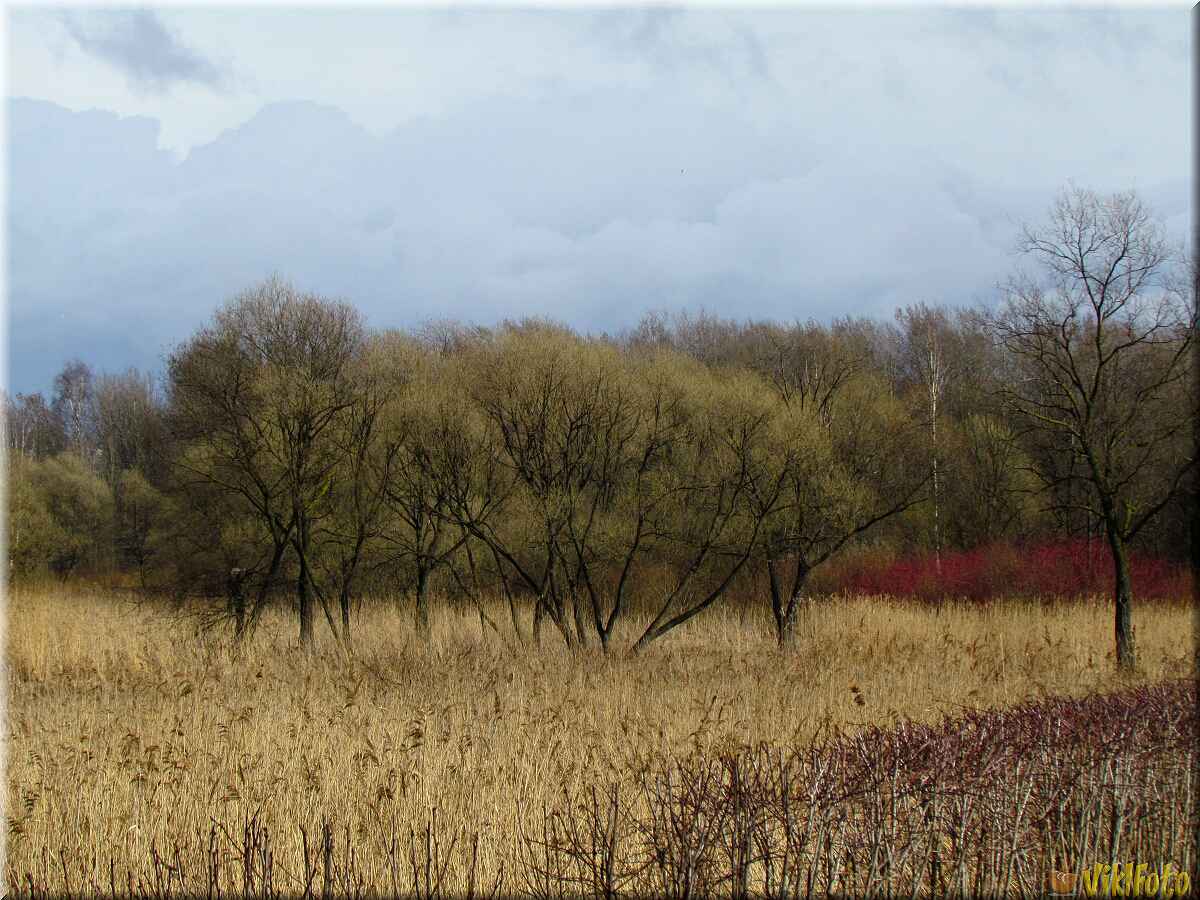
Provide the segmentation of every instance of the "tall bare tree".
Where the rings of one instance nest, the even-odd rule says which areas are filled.
[[[507,495],[506,515],[483,524],[464,518],[464,525],[492,551],[502,583],[511,599],[509,577],[534,599],[534,637],[542,620],[553,624],[570,648],[586,647],[594,636],[608,652],[615,627],[622,621],[641,564],[652,557],[671,560],[672,576],[664,591],[648,599],[655,611],[632,647],[635,653],[718,602],[750,556],[758,526],[777,500],[782,480],[770,455],[771,397],[761,380],[747,372],[717,374],[700,363],[668,351],[651,352],[630,363],[612,346],[582,340],[559,329],[526,326],[506,331],[472,366],[472,401],[494,438],[491,447],[499,470],[511,473],[507,491],[488,488],[487,496]]]
[[[1045,518],[1037,509],[1038,479],[1031,474],[1032,462],[1008,423],[1000,417],[973,412],[955,426],[949,436],[952,444],[947,448],[945,494],[947,511],[947,538],[960,547],[975,547],[1036,530]]]
[[[91,464],[94,460],[92,452],[95,448],[94,378],[91,368],[81,360],[75,359],[66,364],[55,378],[51,409],[63,424],[67,447],[79,454]]]
[[[1013,358],[1014,370],[1003,398],[1025,423],[1027,439],[1034,445],[1053,445],[1055,451],[1038,453],[1040,478],[1050,490],[1078,483],[1082,494],[1056,493],[1056,504],[1071,503],[1102,523],[1114,566],[1114,626],[1117,664],[1124,670],[1136,666],[1128,545],[1181,490],[1197,463],[1189,429],[1198,409],[1191,356],[1196,322],[1191,273],[1183,270],[1145,204],[1132,192],[1104,196],[1071,186],[1057,198],[1044,225],[1025,227],[1020,249],[1040,267],[1042,277],[1016,276],[1007,285],[1005,302],[990,322],[994,335]]]
[[[633,646],[634,653],[718,603],[752,558],[763,528],[784,501],[788,470],[778,462],[779,445],[774,439],[778,407],[760,377],[745,370],[719,374],[710,370],[689,372],[685,404],[688,410],[684,430],[669,449],[669,464],[661,477],[667,479],[672,521],[662,539],[662,545],[674,548],[680,559],[673,578],[657,603],[657,611]]]
[[[430,581],[433,574],[446,565],[466,540],[463,528],[454,516],[456,498],[472,491],[470,485],[464,489],[454,480],[462,471],[446,464],[461,445],[462,406],[451,365],[441,356],[448,351],[437,344],[416,341],[392,332],[379,340],[379,349],[387,354],[386,367],[390,398],[381,420],[379,452],[373,454],[370,478],[379,485],[381,512],[379,534],[382,559],[411,569],[414,579],[414,614],[418,632],[427,639],[430,629]],[[470,500],[466,500],[467,508],[475,509]]]
[[[313,593],[318,596],[334,634],[338,632],[325,598],[313,580],[311,555],[316,528],[333,510],[332,481],[343,454],[333,436],[346,424],[358,396],[353,363],[363,343],[363,327],[353,307],[297,291],[282,279],[273,278],[244,293],[217,312],[214,322],[173,353],[169,363],[169,380],[178,435],[191,444],[179,463],[188,474],[239,498],[260,519],[271,538],[270,552],[254,565],[265,564],[265,577],[250,618],[252,622],[289,546],[294,552],[298,569],[295,581],[301,645],[310,646],[313,639]],[[239,609],[238,623],[246,622]]]
[[[524,507],[529,529],[509,529],[504,537],[493,527],[486,536],[490,547],[535,597],[535,636],[543,616],[548,616],[569,647],[586,646],[590,629],[578,562],[587,558],[569,554],[573,524],[602,478],[596,440],[605,415],[616,366],[596,360],[594,349],[560,329],[526,322],[521,328],[509,330],[498,343],[480,355],[472,399],[499,438],[500,461],[511,471],[520,489],[513,499]]]
[[[782,648],[794,645],[809,576],[849,544],[921,501],[931,473],[923,443],[909,410],[896,398],[889,396],[877,379],[860,374],[833,393],[821,407],[792,400],[781,417],[785,447],[779,454],[785,476],[784,499],[764,528],[761,552],[766,566],[777,639]]]
[[[940,409],[949,379],[953,376],[946,351],[947,335],[950,329],[945,312],[922,303],[905,307],[897,312],[897,318],[901,327],[906,361],[913,377],[922,392],[929,437],[931,475],[930,492],[933,520],[933,541],[936,572],[941,575],[942,539],[942,475],[941,464],[942,448],[939,439]]]
[[[176,489],[183,495],[181,508],[227,515],[226,503],[259,527],[245,529],[258,540],[245,541],[247,553],[231,565],[230,611],[239,640],[254,625],[283,566],[295,522],[281,458],[264,424],[264,407],[257,388],[257,367],[250,348],[228,317],[218,313],[217,319],[176,349],[168,359],[169,428],[177,447],[174,457]],[[197,529],[194,524],[178,536],[185,547]],[[248,609],[244,591],[253,583],[254,597]],[[193,494],[199,502],[189,502]]]
[[[860,322],[844,320],[827,329],[814,323],[796,324],[786,329],[761,329],[751,354],[752,364],[769,382],[776,405],[773,458],[783,481],[780,500],[764,523],[756,552],[767,573],[776,638],[782,647],[793,646],[810,574],[851,542],[919,502],[929,469],[917,451],[922,449],[907,410],[880,379],[870,376],[870,335]]]
[[[388,402],[407,385],[408,371],[387,333],[367,340],[347,375],[353,386],[351,401],[327,436],[335,464],[328,477],[329,490],[322,495],[324,513],[313,533],[313,542],[317,545],[310,558],[314,591],[325,594],[316,576],[319,569],[331,593],[337,593],[342,641],[349,648],[351,641],[351,606],[357,577],[385,529],[386,495],[395,471],[396,456],[386,442],[384,420]]]
[[[66,448],[66,436],[61,418],[55,414],[39,391],[32,394],[17,394],[13,398],[4,393],[4,421],[8,449],[15,453],[37,458],[52,456]]]
[[[125,470],[136,468],[153,483],[161,481],[166,462],[165,433],[162,399],[152,377],[133,368],[120,375],[101,374],[93,380],[93,396],[95,440],[102,453],[100,472],[110,484],[116,485]]]

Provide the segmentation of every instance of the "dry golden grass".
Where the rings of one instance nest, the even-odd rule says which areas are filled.
[[[947,607],[940,611],[864,599],[820,605],[811,615],[796,653],[777,652],[766,625],[715,609],[637,658],[571,657],[551,639],[541,652],[518,653],[482,633],[473,612],[439,611],[428,647],[415,640],[408,611],[379,606],[357,619],[355,659],[338,653],[326,630],[311,659],[298,652],[293,619],[273,613],[239,658],[229,653],[226,633],[196,634],[193,625],[150,607],[63,591],[18,591],[9,596],[7,613],[8,785],[7,885],[109,885],[111,859],[117,886],[148,873],[152,847],[187,861],[203,860],[213,822],[236,828],[252,813],[275,835],[276,884],[302,870],[296,834],[327,820],[350,835],[368,880],[385,886],[383,834],[424,828],[434,808],[442,835],[479,833],[480,876],[484,884],[517,866],[518,836],[565,787],[622,778],[645,755],[735,744],[804,740],[826,723],[847,727],[905,717],[930,721],[965,706],[990,708],[1045,694],[1080,695],[1117,686],[1111,659],[1111,613],[1102,605]],[[1143,682],[1190,674],[1196,649],[1190,607],[1159,605],[1135,612]],[[463,889],[464,868],[457,862],[449,875],[451,890]]]

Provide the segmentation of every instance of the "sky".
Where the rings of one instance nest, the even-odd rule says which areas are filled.
[[[849,314],[888,318],[907,303],[986,304],[1022,262],[1013,252],[1020,222],[1037,222],[1068,182],[1105,192],[1136,188],[1178,241],[1191,229],[1190,25],[1188,7],[1099,9],[623,7],[619,8],[173,7],[125,9],[26,7],[7,9],[6,119],[9,390],[46,392],[64,362],[77,356],[102,371],[160,370],[170,349],[206,323],[219,305],[275,273],[301,288],[355,303],[372,326],[409,326],[444,317],[491,325],[505,318],[546,315],[592,333],[632,327],[648,311],[702,310],[726,317],[824,321]]]

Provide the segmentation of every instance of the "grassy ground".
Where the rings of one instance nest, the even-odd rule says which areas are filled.
[[[387,884],[390,851],[381,836],[423,829],[437,809],[434,833],[444,841],[478,835],[478,879],[486,885],[518,866],[518,834],[566,789],[621,779],[646,758],[728,746],[806,740],[827,724],[850,728],[904,717],[929,722],[967,707],[998,707],[1037,696],[1083,694],[1194,673],[1195,642],[1192,609],[1164,604],[1135,612],[1142,672],[1119,681],[1112,671],[1111,613],[1101,604],[926,608],[863,599],[822,605],[808,618],[796,653],[777,652],[765,623],[714,610],[637,658],[572,658],[551,639],[540,652],[518,652],[482,634],[475,614],[439,611],[428,647],[415,640],[408,612],[380,606],[358,619],[354,658],[338,653],[327,633],[312,659],[298,653],[293,620],[272,614],[240,657],[230,655],[225,634],[197,635],[192,623],[142,605],[64,591],[18,589],[7,599],[7,882],[12,891],[29,882],[50,889],[119,886],[153,877],[155,853],[190,866],[210,853],[209,836],[235,844],[248,815],[274,835],[275,882],[304,880],[299,827],[312,837],[325,820],[357,848],[359,866],[379,885]],[[458,893],[466,888],[466,856],[450,863],[445,885]]]

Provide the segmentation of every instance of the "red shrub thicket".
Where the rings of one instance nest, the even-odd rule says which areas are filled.
[[[930,602],[953,599],[981,602],[1007,597],[1060,598],[1109,597],[1113,587],[1113,573],[1110,550],[1104,540],[1074,540],[1025,546],[997,543],[962,552],[943,553],[939,564],[933,555],[887,561],[865,557],[844,564],[826,580],[826,587],[835,593],[882,595],[914,598]],[[1192,597],[1192,574],[1186,565],[1134,552],[1129,553],[1134,594],[1138,599],[1180,600]]]

